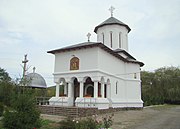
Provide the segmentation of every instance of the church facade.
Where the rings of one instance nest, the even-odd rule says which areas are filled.
[[[66,106],[89,107],[95,107],[99,109],[115,108],[126,107],[143,107],[143,102],[141,99],[141,88],[140,69],[144,64],[141,62],[136,60],[133,56],[129,54],[128,49],[128,34],[131,30],[128,25],[125,24],[112,16],[106,20],[102,23],[95,27],[94,31],[97,35],[97,42],[90,42],[89,37],[88,38],[88,42],[85,42],[62,48],[53,50],[47,52],[55,55],[55,59],[54,72],[53,74],[56,85],[56,96],[52,97],[49,101],[50,105]]]

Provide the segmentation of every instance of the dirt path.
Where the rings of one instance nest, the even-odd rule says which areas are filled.
[[[115,114],[114,119],[114,123],[112,127],[112,129],[180,129],[180,106],[159,106],[155,107],[149,107],[142,110],[137,111],[133,110],[134,111],[119,112]]]

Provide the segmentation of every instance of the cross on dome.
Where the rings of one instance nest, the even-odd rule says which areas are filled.
[[[115,9],[112,5],[109,9],[110,13],[111,13],[111,17],[113,17],[113,12]]]
[[[88,42],[90,42],[90,38],[91,34],[89,32],[87,35],[88,38]]]

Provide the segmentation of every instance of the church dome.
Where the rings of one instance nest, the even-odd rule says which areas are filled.
[[[47,86],[45,80],[40,74],[34,72],[32,73],[27,74],[26,78],[27,76],[27,80],[29,80],[29,82],[28,86],[36,88],[47,88]]]
[[[99,28],[106,25],[114,25],[114,24],[126,27],[129,33],[131,31],[130,27],[124,23],[113,17],[111,17],[109,18],[102,23],[95,27],[94,32],[97,33],[98,28]]]

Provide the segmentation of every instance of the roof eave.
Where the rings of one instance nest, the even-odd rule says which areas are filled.
[[[107,24],[99,25],[95,27],[94,32],[97,33],[98,28],[102,27],[106,25],[115,25],[113,24],[117,25],[120,25],[126,27],[128,30],[128,34],[131,30],[130,27],[127,25],[122,24],[118,23],[109,23]]]

